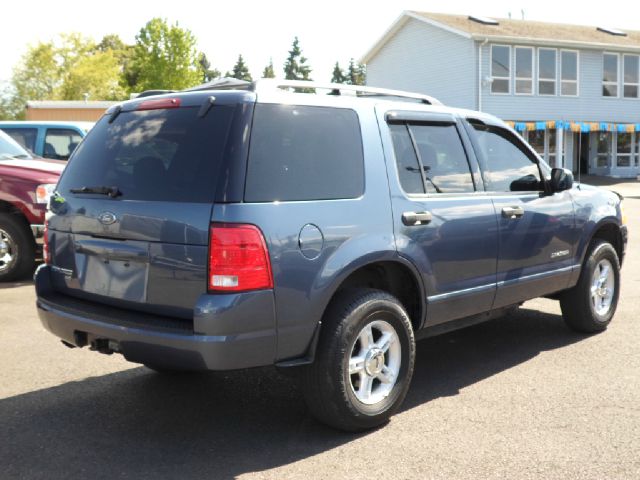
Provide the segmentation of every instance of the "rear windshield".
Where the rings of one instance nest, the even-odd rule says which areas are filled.
[[[61,178],[58,189],[61,194],[68,195],[70,189],[102,186],[117,187],[122,194],[121,199],[177,202],[210,203],[214,199],[216,175],[221,163],[234,111],[234,106],[214,106],[204,118],[198,116],[199,108],[180,108],[143,111],[123,112],[110,124],[108,115],[102,118],[78,147]]]
[[[356,198],[364,193],[364,180],[363,151],[358,115],[352,110],[336,108],[284,105],[257,104],[255,108],[246,181],[245,200],[249,202],[320,200]]]

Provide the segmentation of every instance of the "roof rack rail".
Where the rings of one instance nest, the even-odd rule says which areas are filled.
[[[305,90],[314,89],[329,90],[331,95],[343,95],[345,94],[360,97],[392,97],[416,100],[422,103],[433,105],[442,105],[442,102],[431,96],[417,93],[381,88],[365,86],[297,80],[262,79],[250,82],[230,78],[223,78],[188,89],[187,91],[218,90],[225,90],[229,89],[253,91],[257,93],[282,89]]]

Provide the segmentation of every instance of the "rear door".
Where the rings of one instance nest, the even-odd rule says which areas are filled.
[[[444,114],[405,112],[388,112],[384,118],[390,134],[390,148],[386,149],[388,175],[390,179],[396,247],[399,253],[412,261],[421,272],[427,291],[427,324],[432,325],[490,310],[495,294],[497,243],[497,228],[493,205],[490,199],[485,197],[477,163],[467,136],[455,116]]]
[[[77,149],[58,185],[58,197],[52,201],[53,216],[49,224],[55,287],[67,293],[96,301],[169,315],[190,317],[196,298],[206,291],[207,249],[211,212],[223,158],[232,158],[242,150],[236,147],[233,154],[226,155],[234,119],[241,115],[239,105],[216,104],[205,112],[199,105],[167,108],[161,102],[149,104],[153,107],[104,116]],[[113,194],[90,193],[97,187]]]
[[[574,249],[578,236],[574,221],[573,202],[569,191],[551,194],[545,191],[542,173],[549,168],[541,163],[528,146],[513,132],[501,127],[475,122],[468,128],[475,144],[488,192],[494,203],[499,230],[498,287],[494,308],[509,305],[566,288],[573,266]]]
[[[76,129],[66,128],[46,128],[45,132],[44,143],[43,157],[48,158],[62,160],[68,160],[70,156],[81,141],[83,137]]]

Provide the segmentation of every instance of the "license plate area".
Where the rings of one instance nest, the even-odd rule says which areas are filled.
[[[128,260],[111,259],[84,253],[76,253],[76,263],[79,283],[82,290],[89,293],[129,301],[142,303],[146,301],[148,278],[148,263]]]

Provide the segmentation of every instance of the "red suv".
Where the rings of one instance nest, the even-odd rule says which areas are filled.
[[[23,277],[32,272],[36,259],[41,255],[44,230],[46,206],[66,162],[39,159],[35,158],[6,134],[0,131],[0,281],[8,281]]]

